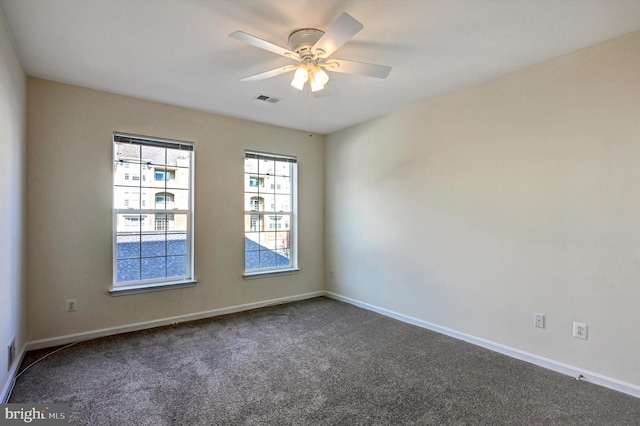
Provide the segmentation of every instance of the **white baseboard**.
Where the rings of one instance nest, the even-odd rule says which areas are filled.
[[[32,350],[67,344],[102,337],[128,332],[141,330],[207,318],[250,310],[275,305],[317,297],[325,295],[324,290],[315,292],[296,295],[239,305],[172,317],[120,326],[101,329],[44,339],[27,342],[26,346],[26,350]]]
[[[23,345],[18,355],[14,361],[9,372],[8,379],[0,395],[0,403],[5,404],[7,403],[15,381],[19,368],[26,353],[26,345]]]
[[[324,296],[337,300],[396,319],[400,321],[414,325],[470,343],[523,361],[567,375],[634,396],[640,398],[640,387],[633,384],[628,383],[533,354],[460,332],[354,299],[327,291],[314,292],[217,309],[190,314],[131,324],[27,342],[21,350],[17,361],[12,368],[10,377],[14,378],[26,351],[67,344],[112,335],[212,317],[317,297]],[[13,383],[13,378],[4,387],[0,401],[5,402]]]
[[[337,300],[368,310],[414,325],[470,343],[514,358],[564,374],[578,379],[583,380],[618,391],[640,398],[640,387],[635,385],[585,370],[550,359],[516,349],[431,323],[383,308],[327,291],[324,296]]]

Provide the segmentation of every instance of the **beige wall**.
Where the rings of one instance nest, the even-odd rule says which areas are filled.
[[[327,270],[336,272],[327,284],[330,291],[463,333],[639,386],[640,382],[638,325],[640,318],[640,31],[506,76],[435,99],[328,136],[326,160],[326,220]],[[586,341],[572,337],[572,321],[587,322],[590,336]],[[546,314],[546,329],[533,328],[533,312]]]
[[[323,290],[323,204],[324,136],[309,138],[306,133],[234,119],[33,78],[28,79],[28,194],[27,223],[28,340],[33,341],[206,311]],[[107,292],[112,282],[112,131],[191,141],[196,143],[195,212],[195,270],[198,284],[192,288],[113,297]],[[301,270],[298,274],[243,281],[244,256],[243,223],[243,169],[245,148],[298,156],[299,165],[299,256]],[[77,312],[65,313],[66,298],[77,298]]]
[[[640,268],[640,192],[636,189],[640,176],[640,36],[638,32],[404,110],[328,136],[309,138],[303,133],[31,78],[28,82],[27,241],[28,341],[46,339],[323,290],[326,240],[326,270],[336,274],[326,283],[330,291],[474,336],[640,386],[637,358],[640,348],[637,330]],[[196,287],[116,297],[106,292],[111,284],[111,133],[115,131],[196,141]],[[298,156],[300,167],[300,274],[243,281],[242,159],[245,148]],[[13,333],[24,343],[21,274],[24,125],[24,75],[1,22],[0,55],[2,170],[9,202],[1,204],[17,229],[0,244],[9,268],[2,268],[2,347]],[[571,338],[571,321],[589,324],[589,340]],[[546,329],[532,327],[533,312],[546,314]],[[78,310],[70,314],[64,311],[65,298],[78,298]],[[323,213],[323,190],[327,190]]]
[[[23,269],[24,237],[24,217],[26,122],[26,77],[13,46],[3,16],[0,11],[0,218],[2,218],[2,231],[0,231],[0,403],[10,383],[10,372],[7,368],[8,364],[8,346],[15,337],[17,354],[25,342],[25,298]]]

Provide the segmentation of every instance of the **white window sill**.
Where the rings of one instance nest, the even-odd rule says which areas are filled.
[[[170,290],[195,286],[198,280],[185,280],[183,281],[166,282],[149,284],[131,285],[125,285],[117,287],[112,287],[109,291],[112,296],[118,296],[148,292]]]
[[[275,276],[297,274],[301,270],[298,268],[291,268],[289,269],[285,269],[264,271],[246,272],[243,274],[243,278],[246,280],[263,278]]]

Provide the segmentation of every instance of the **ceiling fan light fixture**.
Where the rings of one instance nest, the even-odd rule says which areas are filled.
[[[329,77],[327,73],[319,66],[316,66],[315,70],[314,71],[314,80],[320,83],[323,87],[329,81]]]
[[[322,85],[317,82],[313,80],[312,81],[310,85],[311,89],[312,92],[316,92],[324,89],[324,85]]]
[[[307,81],[309,76],[307,75],[309,74],[306,68],[300,65],[294,74],[293,80],[292,80],[290,85],[299,90],[303,90],[304,86],[304,85]]]
[[[230,37],[250,45],[285,57],[299,62],[299,64],[285,66],[243,78],[240,81],[258,81],[277,76],[295,70],[295,75],[290,85],[302,91],[307,81],[312,92],[324,89],[329,80],[328,71],[367,76],[384,79],[391,72],[391,67],[345,60],[328,59],[331,55],[363,29],[364,25],[344,11],[326,32],[312,28],[305,28],[297,30],[291,33],[288,40],[290,49],[282,47],[241,31],[233,32]]]
[[[311,76],[311,80],[310,84],[312,92],[316,92],[323,89],[329,80],[329,76],[327,74],[320,66],[316,65],[313,69],[313,71],[310,71]]]

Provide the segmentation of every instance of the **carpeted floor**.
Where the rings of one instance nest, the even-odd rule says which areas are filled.
[[[87,341],[57,352],[28,369],[18,379],[9,402],[70,403],[72,425],[470,425],[640,425],[640,399],[537,367],[478,347],[327,298],[318,298],[210,319]],[[23,366],[42,354],[28,353]]]

